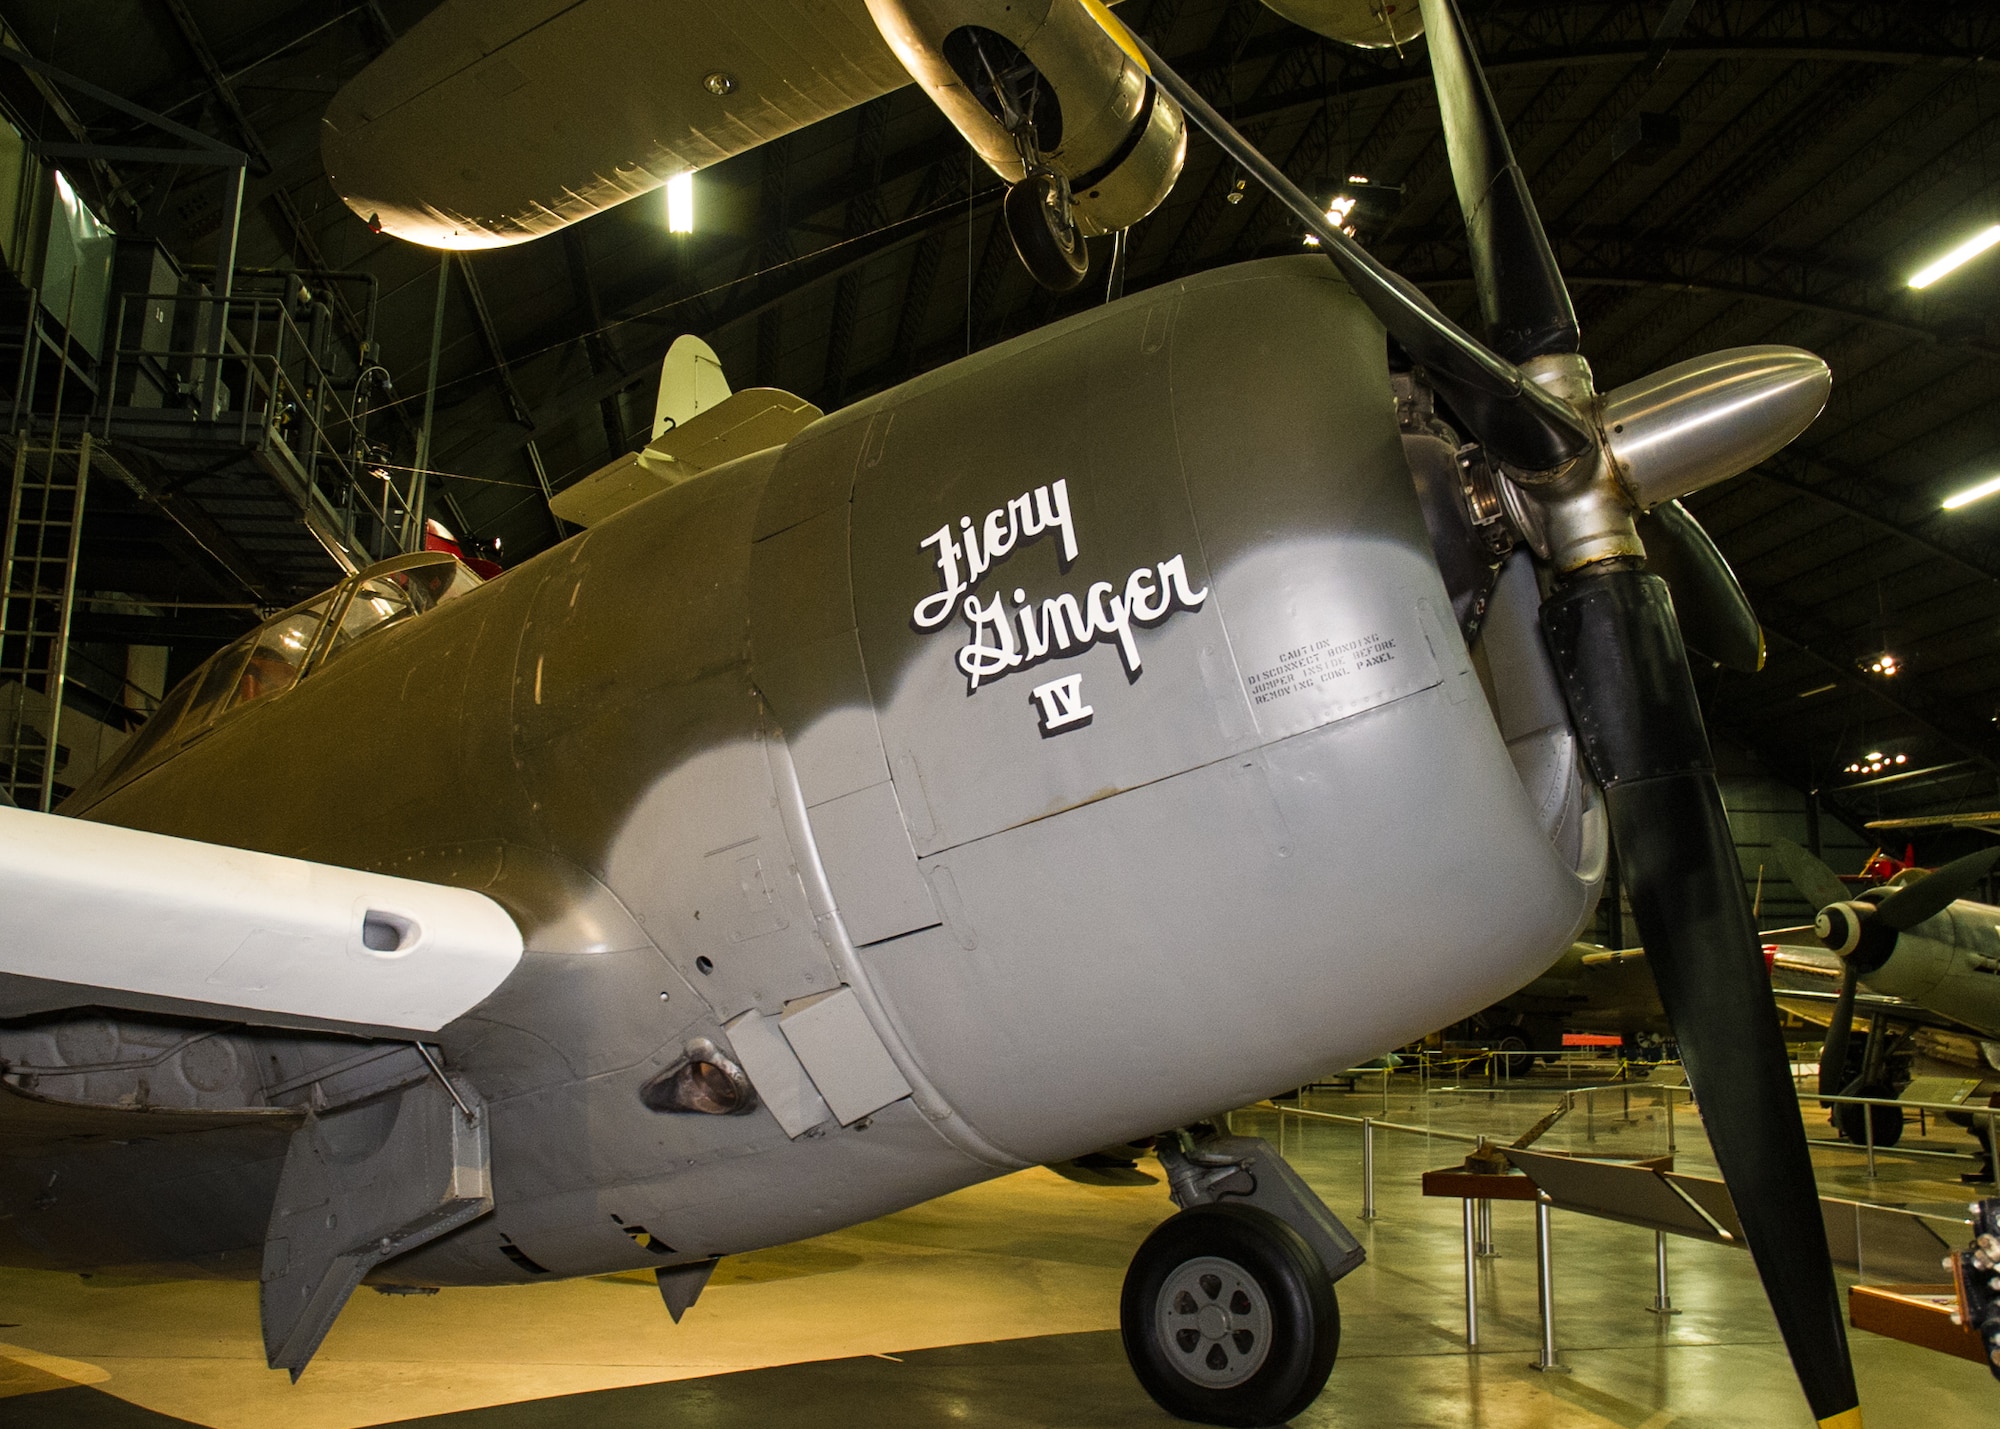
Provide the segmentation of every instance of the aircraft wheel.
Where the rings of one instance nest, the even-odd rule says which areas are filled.
[[[1500,1061],[1505,1075],[1511,1079],[1526,1076],[1533,1068],[1536,1060],[1529,1050],[1529,1043],[1523,1030],[1517,1027],[1502,1032],[1494,1044],[1493,1055]]]
[[[1162,1408],[1182,1419],[1224,1426],[1283,1425],[1316,1399],[1333,1367],[1339,1340],[1339,1312],[1333,1286],[1317,1256],[1296,1231],[1268,1212],[1236,1203],[1193,1206],[1163,1223],[1144,1241],[1127,1272],[1121,1300],[1121,1334],[1129,1361],[1142,1386]]]
[[[1865,1117],[1873,1117],[1873,1143],[1879,1148],[1894,1147],[1899,1141],[1904,1128],[1904,1111],[1899,1107],[1858,1105],[1842,1103],[1835,1106],[1834,1117],[1835,1124],[1843,1137],[1856,1146],[1866,1145],[1869,1133]],[[1887,1088],[1874,1088],[1855,1094],[1879,1097],[1890,1097],[1894,1092]]]
[[[1088,269],[1088,253],[1085,240],[1073,223],[1065,223],[1055,202],[1056,176],[1039,172],[1010,187],[1003,200],[1003,216],[1009,236],[1022,262],[1037,283],[1054,292],[1070,291],[1081,283]]]

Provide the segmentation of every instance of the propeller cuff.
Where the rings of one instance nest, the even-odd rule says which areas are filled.
[[[1586,755],[1599,784],[1608,790],[1626,782],[1713,768],[1710,750],[1695,701],[1655,704],[1636,710],[1621,697],[1632,686],[1648,689],[1679,688],[1687,683],[1686,660],[1665,581],[1640,569],[1596,573],[1551,596],[1541,607],[1544,632]]]

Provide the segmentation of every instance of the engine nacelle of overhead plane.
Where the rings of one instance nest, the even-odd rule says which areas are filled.
[[[1186,156],[1186,129],[1181,111],[1149,78],[1135,51],[1122,48],[1113,37],[1124,29],[1096,0],[867,0],[870,13],[895,54],[986,163],[1011,185],[1029,176],[1020,141],[1009,127],[1012,116],[995,81],[1013,70],[1020,93],[1035,95],[1025,114],[1035,128],[1034,147],[1039,159],[1070,182],[1075,225],[1086,238],[1122,230],[1151,213],[1171,190]]]

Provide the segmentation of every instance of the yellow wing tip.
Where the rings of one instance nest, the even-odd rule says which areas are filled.
[[[1863,1422],[1861,1409],[1858,1405],[1847,1410],[1829,1417],[1818,1420],[1819,1429],[1862,1429]]]

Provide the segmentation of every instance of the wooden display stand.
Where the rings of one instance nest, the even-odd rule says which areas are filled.
[[[1958,1303],[1955,1288],[1948,1284],[1930,1285],[1855,1285],[1849,1290],[1849,1317],[1854,1327],[1986,1365],[1989,1360],[1978,1334],[1969,1327],[1953,1324],[1950,1318]]]
[[[1428,1197],[1458,1198],[1475,1201],[1508,1200],[1533,1202],[1538,1198],[1538,1187],[1529,1177],[1518,1171],[1499,1173],[1468,1172],[1459,1166],[1425,1171],[1422,1175],[1422,1195]]]

